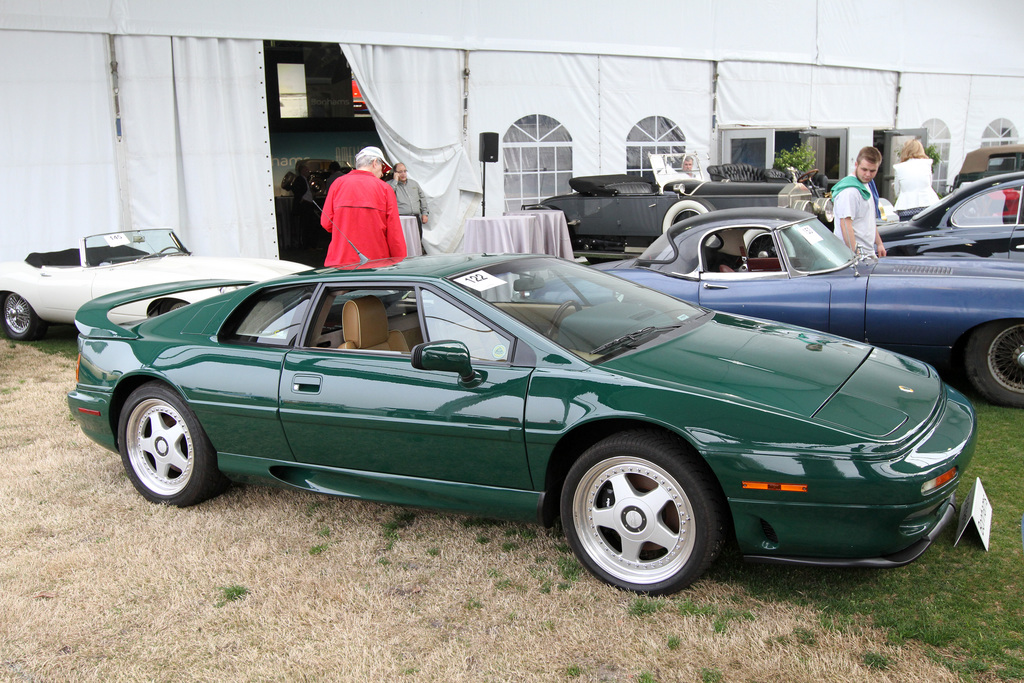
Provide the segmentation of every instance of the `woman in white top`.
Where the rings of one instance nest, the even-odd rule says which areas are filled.
[[[894,187],[897,197],[894,207],[902,220],[906,220],[924,208],[938,201],[938,196],[932,187],[932,160],[925,154],[922,143],[915,139],[904,145],[900,155],[901,162],[894,165],[895,176]]]

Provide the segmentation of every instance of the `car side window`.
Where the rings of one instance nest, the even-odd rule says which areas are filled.
[[[314,288],[311,284],[304,286],[270,290],[262,292],[248,301],[237,311],[221,336],[222,341],[247,343],[283,347],[291,346],[295,344],[307,311]]]
[[[407,353],[417,344],[423,341],[415,289],[411,288],[327,287],[320,298],[314,312],[306,346],[330,349]]]
[[[973,227],[1007,225],[1017,224],[1019,215],[1021,194],[1023,186],[1016,186],[999,189],[994,189],[971,198],[957,209],[952,218],[952,223],[959,227]]]
[[[512,348],[512,339],[435,293],[429,290],[423,290],[421,299],[428,341],[435,341],[452,339],[465,343],[473,359],[483,361],[509,361]]]
[[[782,268],[772,235],[763,229],[753,228],[730,228],[705,235],[702,247],[702,258],[705,273],[714,274],[726,274],[756,272],[780,272]]]

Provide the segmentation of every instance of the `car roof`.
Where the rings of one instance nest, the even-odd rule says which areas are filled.
[[[773,231],[796,222],[815,219],[814,215],[796,209],[768,207],[747,207],[744,208],[716,210],[684,220],[670,228],[664,237],[657,240],[645,251],[645,255],[656,250],[663,239],[669,239],[678,249],[672,262],[684,272],[690,272],[698,267],[698,250],[697,246],[687,247],[687,243],[698,241],[706,234],[714,229],[746,226],[764,228]],[[635,260],[637,265],[650,265],[656,263],[666,263],[663,259],[641,257]]]
[[[936,203],[928,207],[911,218],[909,223],[918,227],[935,227],[947,210],[957,205],[965,199],[987,189],[993,188],[1005,183],[1018,183],[1024,179],[1024,171],[1017,171],[1013,172],[988,176],[979,179],[962,185]]]
[[[498,255],[474,254],[437,254],[394,259],[383,259],[333,267],[325,267],[311,271],[321,280],[331,280],[343,275],[346,279],[366,275],[375,278],[383,275],[392,278],[416,277],[435,278],[444,278],[478,268],[482,268],[497,263],[524,258],[555,258],[542,255],[516,255],[502,254]],[[287,281],[293,277],[298,280],[309,280],[310,271],[275,280],[275,282]]]
[[[985,172],[988,168],[988,161],[991,156],[1005,156],[1020,153],[1024,153],[1024,145],[1020,144],[1016,145],[1004,145],[984,147],[969,152],[966,156],[960,170],[961,174],[966,173]]]
[[[814,218],[813,214],[791,208],[763,207],[744,207],[746,208],[725,209],[712,211],[689,218],[673,226],[669,232],[673,234],[683,231],[689,231],[698,228],[705,228],[710,229],[715,227],[730,226],[740,223],[749,222],[773,229],[798,221]]]

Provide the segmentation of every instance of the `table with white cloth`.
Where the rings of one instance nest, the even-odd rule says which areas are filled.
[[[407,249],[407,256],[414,256],[423,255],[422,246],[419,233],[419,224],[415,216],[400,216],[400,220],[405,238]]]
[[[466,220],[463,248],[464,253],[544,253],[572,260],[573,254],[566,221],[563,212],[555,210],[530,211],[509,212],[500,217],[489,217],[471,218]]]

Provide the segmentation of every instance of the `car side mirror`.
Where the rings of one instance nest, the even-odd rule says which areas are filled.
[[[466,384],[476,383],[484,378],[484,374],[474,369],[468,347],[462,342],[455,339],[417,344],[411,351],[411,358],[412,366],[417,369],[432,371],[451,372],[457,373],[461,381]]]

